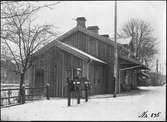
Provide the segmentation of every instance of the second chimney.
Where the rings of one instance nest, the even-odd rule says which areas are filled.
[[[98,34],[98,30],[99,30],[98,26],[91,26],[87,27],[87,30],[91,31]]]
[[[86,19],[83,17],[77,17],[76,22],[77,20],[77,26],[79,26],[85,28],[86,28],[86,23],[85,25]]]

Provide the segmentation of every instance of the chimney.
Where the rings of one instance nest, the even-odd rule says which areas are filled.
[[[109,35],[107,34],[103,34],[105,35],[100,35],[108,38],[109,38]]]
[[[86,28],[86,23],[85,25],[86,19],[83,17],[77,17],[76,22],[77,20],[77,26],[81,27]]]
[[[91,26],[87,27],[87,30],[91,31],[98,34],[98,30],[99,30],[98,26]]]

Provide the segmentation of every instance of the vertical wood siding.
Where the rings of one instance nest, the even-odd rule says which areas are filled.
[[[92,84],[91,95],[95,94],[112,93],[114,89],[113,76],[114,67],[113,63],[114,59],[114,49],[112,46],[100,41],[81,32],[77,32],[62,40],[62,41],[79,49],[107,62],[109,64],[106,66],[101,65],[94,63],[90,63],[92,64],[88,67],[87,62],[85,62],[79,58],[72,55],[60,49],[55,47],[51,48],[42,55],[44,56],[39,56],[37,60],[37,61],[34,62],[34,70],[32,69],[34,71],[32,79],[34,79],[35,75],[35,69],[38,68],[43,68],[44,70],[44,82],[47,83],[47,82],[51,84],[51,88],[50,90],[51,96],[65,96],[66,94],[65,86],[67,77],[71,77],[72,75],[70,69],[71,69],[75,67],[80,67],[82,70],[82,74],[83,76],[87,76],[87,68],[90,68],[89,69],[89,78]],[[132,76],[134,78],[130,79],[131,83],[132,83],[135,78],[136,77]],[[40,63],[41,58],[42,59],[44,60]],[[132,85],[135,86],[135,84]]]
[[[79,58],[68,53],[56,47],[54,47],[45,52],[45,53],[43,56],[43,58],[40,54],[39,56],[34,63],[35,68],[33,69],[35,70],[40,69],[44,69],[44,80],[48,80],[43,82],[48,83],[46,82],[50,83],[50,95],[53,96],[61,97],[66,95],[65,87],[66,83],[67,76],[68,77],[72,77],[71,69],[75,67],[79,67],[79,68],[83,69],[83,63],[84,61]],[[39,81],[34,81],[38,84],[40,84]],[[45,61],[47,62],[45,63],[41,63]],[[35,76],[33,77],[38,77],[34,75],[36,74],[32,74]]]
[[[105,92],[110,93],[113,91],[114,87],[112,84],[113,84],[113,76],[110,74],[113,74],[113,65],[109,65],[112,64],[113,64],[114,54],[114,48],[112,46],[105,44],[105,43],[98,40],[85,34],[81,32],[76,32],[67,38],[63,40],[63,42],[76,47],[77,48],[90,54],[96,57],[109,63],[108,68],[105,68],[106,71],[104,71],[106,76],[105,81],[102,82],[105,82],[106,80]],[[91,74],[92,74],[94,70],[91,68],[90,70],[92,71]],[[92,79],[93,76],[90,76],[93,81],[94,83],[94,79]],[[95,91],[95,87],[93,91],[92,89],[93,94]],[[91,67],[93,67],[92,65]]]

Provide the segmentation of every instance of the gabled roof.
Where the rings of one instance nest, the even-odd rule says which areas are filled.
[[[74,47],[59,41],[57,39],[53,41],[55,43],[52,43],[52,46],[55,46],[71,54],[73,54],[73,55],[78,57],[84,60],[89,61],[89,60],[94,61],[100,63],[107,64],[107,63],[95,57],[90,55],[90,54],[84,52]],[[42,51],[36,53],[33,55],[36,55],[40,53],[42,53]]]
[[[78,31],[82,32],[99,40],[103,42],[112,46],[114,46],[114,41],[113,40],[98,34],[90,31],[91,30],[87,30],[86,28],[79,27],[81,26],[76,26],[76,27],[67,32],[62,35],[63,36],[58,37],[58,41],[59,39],[60,41],[72,34]],[[118,43],[117,45],[122,47],[122,45]],[[125,51],[126,49],[127,51],[127,49],[123,47]]]
[[[67,37],[73,34],[74,33],[79,31],[85,33],[85,34],[93,37],[105,43],[114,47],[114,41],[106,37],[100,35],[96,33],[90,31],[85,28],[79,27],[81,26],[77,26],[67,32],[60,36],[55,40],[54,40],[43,47],[36,52],[34,53],[37,53],[41,51],[42,50],[44,50],[53,46],[56,40],[61,41]],[[128,49],[127,49],[120,44],[118,42],[117,46],[122,48],[123,50],[128,51]],[[125,59],[131,61],[134,59],[130,58],[124,57],[121,55],[118,56],[120,57],[127,58]]]
[[[82,32],[99,40],[109,45],[114,46],[114,41],[108,38],[92,32],[88,30],[85,28],[79,27],[81,26],[77,26],[67,32],[60,36],[55,40],[57,40],[61,41],[72,34],[78,31]],[[51,46],[52,44],[53,42],[54,44],[54,39],[53,41],[49,43],[45,46],[38,50],[39,51]],[[122,46],[122,45],[118,43],[117,46],[119,46],[123,48],[124,50],[129,51],[127,49]]]

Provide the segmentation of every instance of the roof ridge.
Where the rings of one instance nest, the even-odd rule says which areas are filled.
[[[108,43],[110,45],[114,46],[114,41],[112,39],[108,38],[93,32],[91,32],[90,30],[87,30],[88,29],[82,28],[82,27],[78,27],[79,30],[83,32],[87,32],[88,34],[98,38],[99,40],[102,40],[104,43]],[[117,46],[121,47],[121,48],[123,48],[124,50],[129,51],[119,43],[117,42]],[[106,40],[108,40],[106,41]],[[109,41],[107,42],[107,41]]]
[[[73,33],[77,31],[80,31],[96,38],[99,40],[103,41],[103,42],[108,44],[112,46],[114,46],[114,41],[106,37],[100,35],[96,33],[94,33],[90,31],[85,28],[77,26],[75,27],[61,35],[55,39],[44,46],[32,54],[34,55],[38,53],[43,49],[49,48],[49,47],[53,46],[55,41],[58,40],[62,41],[63,39],[67,37]],[[128,49],[127,49],[122,45],[118,43],[117,42],[117,46],[121,47],[122,49],[128,51]],[[133,58],[129,58],[126,56],[128,59],[132,59]],[[120,56],[122,56],[121,54]],[[133,60],[135,60],[134,58]]]
[[[70,30],[61,35],[47,44],[45,45],[35,52],[32,54],[34,55],[39,52],[43,49],[48,48],[51,46],[54,46],[51,44],[54,44],[55,40],[63,40],[64,38],[64,36],[66,36],[70,34],[74,31],[75,32],[77,28],[78,27],[75,27]]]

